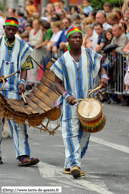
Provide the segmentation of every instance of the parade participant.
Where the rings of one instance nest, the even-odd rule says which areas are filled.
[[[2,78],[15,72],[18,70],[21,70],[21,73],[8,78],[1,92],[6,98],[13,99],[19,99],[21,98],[20,94],[25,92],[25,82],[27,74],[27,70],[33,68],[33,65],[31,56],[32,50],[28,44],[20,38],[15,37],[15,35],[18,29],[18,21],[15,17],[10,17],[6,19],[4,28],[5,32],[5,35],[0,38],[0,77],[1,79]],[[10,128],[16,151],[16,158],[19,160],[18,165],[21,166],[25,166],[34,165],[38,163],[39,162],[39,158],[30,158],[30,150],[28,142],[27,128],[25,124],[17,124],[15,121],[9,120],[8,121]],[[2,135],[3,121],[1,118],[0,125],[0,164],[2,164],[1,147]],[[0,88],[1,88],[2,84],[2,83],[0,83]],[[3,81],[0,79],[0,82],[1,82]]]
[[[62,131],[62,135],[64,143],[65,151],[65,162],[64,169],[63,173],[71,173],[75,179],[76,178],[85,175],[85,173],[81,171],[81,159],[85,154],[88,147],[89,140],[90,136],[90,133],[87,133],[81,130],[79,121],[78,117],[76,113],[77,105],[74,99],[83,99],[87,98],[88,90],[93,88],[93,81],[99,71],[100,79],[101,77],[100,83],[103,87],[107,87],[107,77],[106,72],[100,63],[102,57],[97,53],[89,49],[81,48],[82,43],[83,39],[82,36],[82,32],[79,28],[75,27],[69,30],[67,34],[67,42],[68,40],[70,50],[69,50],[62,55],[61,58],[56,61],[50,69],[55,73],[55,83],[57,91],[61,94],[60,98],[56,102],[57,105],[62,105],[62,115],[61,119]]]

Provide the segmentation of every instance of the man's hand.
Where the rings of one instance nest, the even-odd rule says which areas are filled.
[[[99,83],[102,87],[102,88],[106,88],[108,84],[108,80],[106,78],[102,77]]]
[[[62,42],[59,44],[60,49],[65,49],[67,44],[68,43]]]
[[[76,104],[75,100],[77,100],[72,96],[68,96],[66,99],[68,103],[68,104],[72,105]]]
[[[38,45],[34,47],[36,48],[37,49],[38,49],[42,46]]]
[[[19,96],[20,94],[25,92],[25,89],[23,84],[21,82],[18,87],[19,94],[18,92]]]
[[[0,78],[4,78],[4,76],[2,75],[0,75]],[[4,82],[2,81],[4,80],[0,79],[0,83]]]
[[[57,53],[57,47],[55,45],[52,49],[52,52]]]

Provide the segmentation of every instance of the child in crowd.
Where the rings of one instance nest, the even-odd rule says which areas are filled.
[[[29,34],[26,32],[25,32],[21,34],[21,38],[28,44],[29,44]]]
[[[81,13],[85,13],[88,17],[89,15],[89,14],[92,10],[93,12],[93,9],[90,5],[90,0],[83,0],[83,5],[81,6],[82,5],[78,5],[78,9],[79,9]]]
[[[35,11],[36,13],[36,8],[35,8],[33,0],[27,0],[26,3],[26,8],[25,8],[27,12],[28,10],[29,15],[32,15]]]
[[[61,12],[60,3],[59,2],[55,2],[54,5],[54,6],[55,11],[53,12],[57,13]]]
[[[52,30],[53,34],[50,40],[47,45],[47,51],[51,51],[51,49],[54,45],[56,41],[57,42],[62,32],[61,27],[61,22],[59,21],[55,21],[57,22],[53,22],[51,28],[52,26]]]
[[[105,2],[103,6],[103,8],[107,16],[110,12],[111,14],[111,4],[107,2]]]

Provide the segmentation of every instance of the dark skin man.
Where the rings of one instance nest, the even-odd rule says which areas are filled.
[[[15,35],[18,29],[16,26],[10,26],[12,25],[8,26],[4,26],[5,33],[7,37],[10,44],[14,42],[15,38]],[[19,96],[20,94],[25,92],[25,89],[23,83],[20,83],[18,87],[19,94],[18,92]],[[22,70],[21,73],[21,79],[22,79],[26,80],[27,74],[27,70]],[[0,77],[1,78],[1,77],[4,78],[4,76],[0,75]],[[0,79],[0,84],[2,81],[3,80]]]
[[[72,34],[71,34],[67,40],[70,46],[70,54],[76,62],[79,62],[79,59],[81,55],[81,49],[82,41],[83,41],[82,34],[80,32],[76,32]],[[56,75],[55,77],[55,85],[58,92],[59,92],[62,96],[65,91],[66,93],[66,91],[63,85],[61,84],[63,83],[62,80],[60,80]],[[108,80],[106,78],[102,77],[100,81],[101,88],[102,87],[106,88],[108,84]],[[76,104],[75,100],[77,100],[72,96],[68,96],[67,99],[68,104],[72,105]],[[102,64],[100,64],[99,76],[103,75],[104,74],[108,75],[107,74],[106,70],[102,67]]]

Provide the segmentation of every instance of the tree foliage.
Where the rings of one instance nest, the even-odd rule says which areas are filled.
[[[91,6],[92,6],[94,10],[102,10],[103,8],[103,4],[106,2],[110,3],[113,9],[113,7],[116,7],[121,8],[122,4],[123,6],[124,1],[122,0],[91,0]]]

